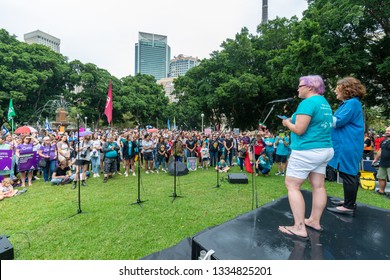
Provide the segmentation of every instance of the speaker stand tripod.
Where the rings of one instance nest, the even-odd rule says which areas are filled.
[[[130,204],[133,205],[139,205],[142,209],[142,203],[144,202],[146,202],[141,200],[140,191],[141,179],[140,164],[141,166],[140,151],[140,142],[141,138],[140,131],[140,126],[139,124],[138,135],[138,142],[137,146],[138,152],[138,161],[137,174],[138,178],[137,193],[137,198],[136,202]]]
[[[217,163],[216,169],[217,177],[216,175],[217,180],[217,184],[212,188],[219,188],[222,186],[218,183],[220,182],[219,177],[219,172],[220,174],[219,170],[218,165]]]
[[[180,198],[184,196],[177,195],[177,191],[176,193],[177,187],[177,160],[176,156],[177,148],[177,141],[178,140],[174,141],[174,146],[175,144],[174,151],[174,157],[173,155],[174,163],[174,187],[172,195],[169,197],[172,197],[172,203],[174,202],[176,198]]]
[[[86,212],[83,212],[81,208],[81,190],[80,186],[81,180],[81,172],[82,166],[78,165],[77,168],[79,169],[78,176],[77,186],[78,190],[78,208],[76,213],[68,217],[69,218],[73,217],[80,214],[86,214]],[[77,115],[77,150],[78,150],[76,158],[76,164],[80,157],[80,123],[79,121],[80,117],[78,113]]]

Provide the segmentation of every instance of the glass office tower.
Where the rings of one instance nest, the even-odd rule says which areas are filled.
[[[200,61],[197,57],[185,56],[183,54],[179,54],[179,55],[170,61],[170,66],[169,77],[177,77],[185,75],[188,70],[198,65],[199,65]]]
[[[167,44],[167,36],[154,34],[149,33],[139,32],[138,41],[135,45],[135,74],[141,73],[142,74],[148,74],[154,76],[156,80],[168,77],[170,57],[170,48]]]

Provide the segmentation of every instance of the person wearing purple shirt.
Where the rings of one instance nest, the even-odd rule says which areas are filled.
[[[22,143],[17,146],[16,149],[16,155],[19,160],[20,156],[20,155],[29,154],[29,153],[33,153],[33,146],[38,144],[39,142],[38,140],[27,135],[22,137]],[[28,177],[28,186],[32,186],[32,180],[33,172],[34,171],[31,170],[27,171],[21,171],[20,174],[21,181],[22,185],[22,187],[25,187],[26,175],[27,173]]]
[[[244,144],[250,144],[251,140],[249,136],[248,136],[246,132],[244,132],[243,131],[242,136],[240,140],[244,142]]]
[[[12,151],[12,161],[11,176],[14,176],[15,174],[16,168],[16,164],[17,160],[15,152],[16,152],[16,141],[10,133],[5,136],[5,144],[9,144]],[[13,136],[16,137],[16,136],[17,135]]]
[[[44,179],[45,183],[50,182],[52,179],[52,175],[56,168],[57,152],[56,148],[57,148],[56,144],[52,144],[50,137],[47,136],[43,138],[43,145],[39,148],[38,153],[40,157],[45,159],[47,163],[46,162],[46,167],[44,167],[42,171],[43,171]]]

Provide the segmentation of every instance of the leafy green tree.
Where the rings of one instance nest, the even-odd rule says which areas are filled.
[[[55,52],[44,46],[35,44],[31,45],[19,42],[6,31],[3,28],[0,32],[0,97],[2,108],[6,108],[10,98],[14,99],[14,107],[17,113],[15,121],[21,124],[25,122],[34,123],[39,119],[35,112],[55,95],[59,95],[64,90],[66,83],[64,77],[68,69],[65,57]]]
[[[121,79],[122,85],[119,91],[119,98],[116,107],[120,113],[131,112],[133,117],[132,122],[141,124],[142,126],[149,125],[155,126],[158,120],[166,120],[166,108],[168,104],[168,99],[165,95],[162,86],[157,84],[153,76],[139,74],[135,76],[129,76]]]

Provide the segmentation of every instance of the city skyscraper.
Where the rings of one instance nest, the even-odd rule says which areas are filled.
[[[179,54],[179,55],[170,61],[169,77],[178,77],[186,74],[187,71],[192,68],[198,65],[199,65],[200,61],[196,56],[196,58],[189,56],[184,56],[183,54]]]
[[[25,34],[24,35],[24,41],[29,44],[37,43],[38,44],[44,45],[50,48],[54,51],[59,53],[60,51],[60,39],[57,38],[53,36],[39,30],[38,30]]]
[[[262,18],[261,23],[263,24],[268,22],[268,0],[262,0]]]
[[[167,43],[167,36],[161,35],[142,32],[139,32],[138,39],[138,43],[135,44],[135,75],[139,73],[144,74],[148,74],[154,76],[156,80],[168,77],[169,70],[170,56],[170,47]]]

